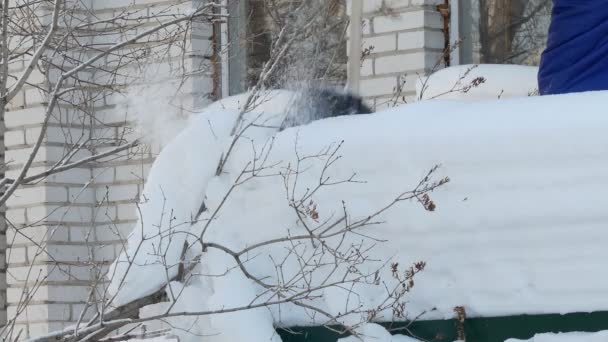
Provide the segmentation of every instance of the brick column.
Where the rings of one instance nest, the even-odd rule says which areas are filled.
[[[50,177],[36,184],[24,186],[17,190],[7,203],[7,249],[8,317],[14,317],[18,314],[16,330],[23,329],[22,336],[41,334],[65,326],[64,322],[75,321],[77,310],[89,290],[87,266],[90,245],[83,244],[80,237],[90,234],[92,218],[92,207],[93,191],[90,187],[91,172],[88,168],[83,167]],[[38,90],[26,87],[18,101],[13,102],[5,116],[5,130],[6,159],[8,163],[7,177],[15,178],[39,135],[44,115],[45,97]],[[89,134],[90,128],[84,124],[84,114],[65,106],[59,106],[50,121],[44,142],[37,155],[29,174],[41,172],[60,160],[78,139]],[[76,154],[76,159],[90,155],[85,150]],[[25,301],[28,305],[23,307]]]
[[[152,163],[162,147],[156,144],[139,147],[126,158],[114,158],[110,161],[97,164],[92,169],[94,180],[94,223],[98,241],[112,249],[114,254],[109,263],[122,252],[124,241],[133,228],[138,218],[136,205]],[[185,49],[172,49],[161,59],[151,59],[149,63],[151,67],[138,82],[144,81],[153,91],[157,87],[167,88],[167,84],[174,84],[174,89],[180,88],[170,113],[150,113],[150,115],[174,115],[177,110],[179,116],[184,118],[214,99],[216,89],[212,69],[214,49],[212,39],[214,32],[213,28],[209,23],[194,22],[191,31],[186,38],[188,44]],[[118,96],[108,96],[94,107],[98,124],[95,128],[98,136],[111,140],[124,140],[128,143],[139,137],[140,132],[136,132],[136,123],[128,99]],[[161,11],[165,18],[172,13],[183,13],[193,7],[200,5],[201,0],[183,1],[177,6],[174,1],[155,1],[155,6],[150,6],[148,0],[95,0],[94,4],[97,13],[105,17],[122,12],[125,7],[134,8],[148,8],[152,12],[156,8],[169,8]],[[142,77],[140,68],[122,70],[124,74]],[[195,71],[194,75],[189,77],[182,83],[176,78],[184,72]]]
[[[418,77],[423,77],[430,72],[440,59],[444,48],[443,20],[436,7],[443,0],[363,0],[362,28],[363,32],[361,49],[365,58],[361,61],[361,56],[349,56],[349,63],[361,63],[359,87],[359,92],[369,103],[377,109],[383,108],[392,104],[397,87],[402,86],[401,96],[405,96],[408,102],[415,99],[415,85]],[[349,15],[351,12],[351,0],[347,0]]]
[[[63,328],[76,323],[93,287],[102,290],[105,284],[96,282],[121,250],[137,218],[135,205],[152,162],[161,146],[143,146],[124,157],[87,165],[51,176],[41,182],[19,188],[7,204],[7,284],[8,318],[18,316],[16,330],[22,330],[21,337],[33,337]],[[34,174],[46,169],[66,155],[71,147],[83,136],[103,139],[108,144],[98,146],[97,151],[83,151],[74,156],[74,160],[115,147],[119,143],[129,142],[138,137],[130,113],[124,111],[120,97],[109,94],[86,99],[85,111],[63,104],[57,108],[49,125],[45,140],[29,174]],[[8,177],[15,177],[29,154],[39,134],[44,116],[45,95],[33,87],[27,86],[10,104],[5,117],[6,130],[4,134]],[[195,23],[187,38],[189,45],[185,57],[182,50],[173,50],[161,59],[150,59],[148,64],[157,66],[168,75],[175,75],[176,71],[198,71],[209,64],[213,52],[211,40],[213,29],[205,23]],[[209,73],[199,72],[188,78],[182,86],[178,101],[184,111],[183,116],[189,115],[190,111],[213,99],[213,78]],[[153,12],[155,6],[175,5],[175,1],[123,0],[93,0],[92,7],[98,18],[108,18],[125,10],[142,9]],[[187,11],[201,1],[191,0],[163,12],[165,19],[171,11]],[[28,82],[45,86],[49,78],[35,72]],[[97,36],[95,43],[112,44],[123,37]],[[2,311],[3,288],[2,281],[4,265],[0,263],[0,320],[4,319]],[[12,66],[12,71],[19,73],[22,64]],[[134,67],[131,71],[135,76],[140,71]],[[24,307],[24,296],[30,297]],[[90,310],[85,319],[95,311]],[[104,63],[113,63],[109,58]]]

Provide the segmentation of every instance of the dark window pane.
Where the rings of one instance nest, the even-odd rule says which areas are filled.
[[[460,49],[461,64],[474,63],[501,63],[538,65],[542,51],[545,45],[550,20],[551,0],[459,0],[460,24],[460,36],[463,40]]]

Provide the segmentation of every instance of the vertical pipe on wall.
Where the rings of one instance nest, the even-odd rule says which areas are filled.
[[[350,46],[349,57],[348,80],[348,87],[350,91],[357,94],[359,93],[360,74],[361,62],[360,62],[362,51],[361,53],[362,35],[362,0],[351,0],[350,27]]]
[[[229,73],[229,45],[228,22],[228,0],[222,0],[221,5],[221,9],[220,11],[222,19],[220,26],[220,50],[221,72],[221,99],[229,96],[229,83],[230,78]]]
[[[457,44],[453,49],[451,55],[451,65],[460,65],[460,29],[459,6],[459,0],[450,0],[450,38],[451,44]]]
[[[248,64],[247,59],[247,47],[242,45],[245,35],[247,27],[247,6],[249,1],[241,0],[227,0],[228,6],[228,13],[231,15],[227,18],[228,24],[228,49],[227,53],[228,67],[228,86],[230,95],[238,94],[246,90],[245,82]]]

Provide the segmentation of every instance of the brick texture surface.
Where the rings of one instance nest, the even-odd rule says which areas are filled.
[[[158,148],[143,146],[126,158],[118,158],[96,165],[86,165],[49,177],[35,185],[20,188],[7,204],[5,215],[12,227],[0,229],[1,247],[0,257],[4,262],[0,263],[0,325],[15,315],[24,291],[31,293],[33,284],[39,283],[26,310],[17,320],[17,330],[23,328],[23,337],[39,335],[74,324],[83,308],[99,269],[106,269],[119,253],[137,218],[136,203]],[[91,137],[108,141],[132,141],[140,136],[133,129],[133,117],[118,109],[125,101],[118,96],[103,96],[93,100],[78,96],[72,100],[86,105],[87,111],[64,105],[52,116],[40,150],[28,175],[42,172],[69,153],[71,146]],[[8,177],[16,177],[40,134],[43,120],[46,98],[38,89],[28,86],[10,103],[3,122],[1,147],[7,146],[1,153],[9,163],[6,173]],[[213,29],[209,24],[195,23],[186,39],[187,47],[172,45],[164,55],[154,46],[150,47],[150,61],[143,72],[139,67],[125,68],[116,80],[120,84],[127,85],[143,75],[156,77],[164,73],[163,82],[171,82],[180,71],[197,71],[209,67],[214,47],[211,40]],[[87,0],[80,3],[94,13],[88,20],[103,20],[130,10],[141,11],[145,14],[159,12],[164,20],[174,14],[189,13],[195,5],[192,0]],[[193,107],[208,102],[214,90],[212,74],[199,72],[181,84],[178,107],[184,107],[184,115],[188,115]],[[91,39],[101,47],[128,38],[140,32],[143,28],[136,28],[123,35],[104,34]],[[73,161],[112,148],[113,143],[93,151],[83,151],[73,156]],[[118,53],[98,61],[99,66],[113,66],[119,61]],[[47,81],[44,75],[35,71],[27,82],[31,84],[41,84]],[[98,81],[107,80],[110,75],[99,72],[85,75]],[[25,65],[21,62],[9,65],[10,72],[19,72]],[[48,74],[51,79],[59,74],[52,69]]]
[[[94,278],[91,262],[103,270],[115,258],[138,217],[135,203],[138,199],[159,146],[147,146],[139,149],[133,158],[118,158],[99,165],[85,165],[67,172],[51,176],[38,184],[19,189],[8,204],[5,214],[11,225],[10,229],[0,228],[0,237],[6,246],[5,260],[0,266],[0,322],[15,315],[22,293],[29,290],[39,277],[45,278],[23,315],[17,321],[17,329],[23,328],[26,336],[34,336],[62,328],[74,323],[83,307]],[[431,71],[443,48],[442,18],[435,10],[437,0],[363,0],[363,48],[370,52],[361,63],[360,91],[366,102],[379,109],[392,105],[396,89],[400,89],[404,97],[413,97],[416,77],[423,77]],[[89,104],[96,120],[76,108],[62,108],[53,115],[41,149],[29,174],[41,172],[65,156],[69,146],[88,136],[106,139],[136,139],[131,113],[116,110],[125,102],[118,97],[104,96]],[[21,91],[9,105],[2,124],[6,127],[0,147],[6,146],[5,158],[9,165],[5,173],[10,177],[16,175],[38,137],[44,116],[44,96],[36,88],[30,87]],[[174,5],[170,13],[183,13],[193,7],[190,1],[166,0],[89,0],[97,19],[101,20],[127,9],[156,10],[154,6]],[[184,66],[192,70],[198,70],[212,59],[213,47],[211,40],[213,30],[210,25],[196,24],[193,28]],[[201,77],[193,77],[183,85],[184,94],[180,99],[182,106],[191,108],[207,101],[213,96],[214,84],[209,74],[201,73]],[[170,75],[175,71],[174,61],[154,60],[143,74],[164,73]],[[103,35],[95,38],[100,45],[115,43],[124,36]],[[140,75],[137,68],[121,74],[120,82],[127,82]],[[34,85],[45,82],[44,75],[35,72],[30,80]],[[8,66],[12,73],[24,68],[22,61]],[[184,50],[172,49],[167,56],[181,58]],[[113,65],[117,60],[109,57],[99,61],[99,65]],[[46,253],[36,246],[38,242],[46,242]],[[359,63],[361,56],[349,56],[349,61]],[[75,154],[74,159],[86,157],[92,152]],[[113,146],[102,146],[96,152],[105,151]],[[108,75],[98,74],[98,80]]]
[[[425,77],[432,72],[442,67],[442,58],[444,45],[443,20],[435,6],[443,1],[433,0],[363,0],[362,5],[363,14],[362,33],[362,50],[366,52],[365,57],[362,62],[360,71],[361,79],[359,89],[360,93],[370,105],[378,109],[401,104],[404,98],[408,101],[414,101],[416,78]],[[349,62],[360,58],[360,56],[349,56]],[[353,5],[349,0],[347,8],[350,14]]]

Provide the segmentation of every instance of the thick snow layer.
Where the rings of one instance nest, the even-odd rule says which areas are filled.
[[[424,100],[433,99],[455,99],[478,100],[517,97],[525,97],[538,92],[537,77],[538,67],[514,65],[505,65],[481,64],[479,65],[463,65],[450,67],[436,72],[426,78],[419,78],[416,85],[417,97]],[[485,80],[477,86],[471,86],[474,80],[481,77]]]
[[[452,181],[432,194],[438,207],[434,213],[423,210],[417,201],[406,202],[380,216],[380,224],[366,228],[362,236],[351,237],[345,244],[369,241],[365,237],[381,239],[369,253],[378,261],[359,266],[362,272],[382,267],[379,278],[391,282],[391,270],[381,265],[393,261],[405,266],[419,260],[427,261],[427,268],[415,278],[415,286],[407,298],[410,317],[426,311],[421,319],[452,318],[454,306],[464,306],[469,317],[519,314],[583,312],[608,309],[608,277],[604,277],[608,215],[608,181],[604,180],[608,170],[608,117],[603,110],[608,91],[548,97],[533,97],[476,102],[426,101],[373,114],[323,120],[275,134],[276,129],[256,126],[234,148],[221,176],[213,176],[218,160],[230,141],[227,136],[237,112],[215,106],[194,118],[186,130],[164,149],[154,165],[144,191],[143,218],[128,241],[131,256],[137,251],[142,235],[148,238],[139,248],[138,261],[122,285],[116,276],[110,289],[120,304],[160,288],[176,272],[185,239],[192,243],[210,221],[204,241],[219,243],[235,250],[263,241],[306,232],[286,200],[285,183],[274,169],[232,190],[218,213],[214,214],[242,169],[261,153],[268,165],[295,166],[296,156],[312,155],[343,140],[339,160],[325,173],[333,180],[345,180],[355,173],[360,183],[341,183],[314,195],[320,220],[341,214],[344,200],[351,222],[384,206],[402,191],[413,189],[432,166],[442,164],[437,178],[447,175]],[[240,273],[226,253],[209,248],[188,284],[171,285],[168,292],[187,293],[178,299],[173,311],[203,311],[249,304],[262,289]],[[325,323],[325,317],[313,316],[302,308],[285,305],[206,317],[195,320],[212,341],[233,341],[253,330],[257,340],[279,339],[272,333],[273,325],[286,326]],[[375,307],[385,294],[383,286],[359,286],[351,290],[327,288],[311,303],[334,315],[354,307]],[[276,263],[287,255],[285,244],[259,250],[246,263],[251,272],[270,281],[278,276]],[[318,183],[324,158],[308,158],[296,186],[291,178],[287,188],[300,195]],[[286,279],[299,268],[296,260],[286,257],[281,275]],[[189,224],[204,197],[208,209],[197,224]],[[115,269],[121,275],[128,269],[123,255]],[[361,317],[342,317],[344,324],[358,322]],[[275,118],[268,110],[261,119]],[[173,266],[166,273],[161,263]],[[313,283],[324,278],[320,275],[311,279]],[[390,312],[379,319],[391,319]],[[268,139],[273,136],[271,151]]]
[[[210,105],[204,112],[191,118],[188,125],[158,156],[148,176],[139,208],[139,220],[130,236],[127,251],[122,253],[112,266],[109,275],[112,280],[108,291],[113,295],[113,305],[121,305],[156,291],[177,273],[183,245],[191,228],[191,222],[199,210],[204,198],[208,182],[215,173],[217,165],[225,146],[230,143],[229,135],[241,107],[246,99],[246,94],[228,98]],[[256,112],[245,115],[245,124],[254,121],[262,124],[278,127],[282,119],[281,113],[289,105],[294,93],[276,91],[262,95],[257,102]],[[254,128],[248,130],[245,138],[263,140],[276,132],[274,128]],[[132,267],[145,267],[146,276],[142,277],[138,272],[131,272]]]
[[[559,333],[556,334],[554,333],[536,334],[532,339],[526,340],[510,339],[504,342],[603,342],[608,341],[608,331],[595,332],[597,333],[581,332]]]

